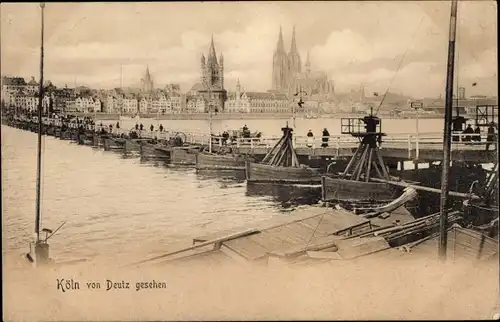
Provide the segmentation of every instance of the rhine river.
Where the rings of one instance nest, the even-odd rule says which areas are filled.
[[[167,245],[211,232],[241,226],[247,223],[287,214],[298,204],[308,204],[308,199],[276,187],[259,187],[247,188],[243,176],[232,173],[216,174],[197,174],[193,168],[182,167],[176,168],[154,163],[141,163],[139,158],[123,158],[121,154],[79,145],[50,137],[43,137],[42,226],[55,230],[63,221],[68,221],[51,240],[51,255],[60,260],[112,258],[124,259],[127,253],[147,256],[153,253],[162,253]],[[34,230],[36,170],[36,134],[8,127],[2,125],[2,162],[3,252],[22,254],[26,251]],[[269,135],[277,135],[286,120],[216,121],[214,128],[235,129],[247,124],[251,130],[258,130]],[[325,119],[297,119],[297,131],[306,134],[308,129],[321,129],[327,126],[332,134],[340,133],[339,120]],[[389,134],[415,131],[415,120],[386,120],[382,125]],[[206,121],[161,121],[167,129],[201,130]],[[420,127],[426,127],[426,132],[438,132],[441,120],[421,120]],[[136,123],[129,121],[131,127]]]
[[[197,174],[193,168],[181,167],[176,168],[158,164],[141,162],[139,158],[123,158],[121,154],[79,145],[48,136],[43,138],[42,226],[54,230],[65,221],[67,222],[58,233],[51,238],[51,256],[59,260],[90,259],[126,259],[128,253],[144,257],[164,251],[169,244],[180,242],[210,232],[241,226],[246,223],[269,219],[274,216],[287,215],[298,204],[307,204],[309,200],[298,194],[275,187],[259,187],[247,188],[243,175],[232,173],[213,173]],[[2,125],[2,188],[4,253],[22,254],[28,250],[28,243],[33,237],[35,212],[36,160],[36,134],[8,127]],[[214,123],[214,129],[239,129],[245,124],[252,130],[258,130],[268,135],[278,135],[286,120],[241,120],[218,121]],[[328,127],[332,135],[340,133],[340,121],[329,119],[296,119],[297,131],[306,134],[308,129]],[[389,133],[407,133],[415,130],[415,120],[385,120],[382,128]],[[177,121],[161,121],[167,129],[197,131],[208,125],[207,121]],[[420,127],[426,127],[426,132],[438,132],[441,120],[420,120]],[[135,120],[121,122],[131,126],[135,125]],[[148,120],[143,120],[144,126],[149,127]]]
[[[2,160],[2,229],[5,307],[4,319],[8,321],[147,320],[319,319],[382,319],[491,318],[498,291],[492,280],[499,277],[496,267],[451,263],[445,269],[429,260],[395,264],[384,261],[359,264],[355,261],[345,261],[293,270],[209,265],[176,268],[152,267],[130,271],[120,270],[117,266],[168,252],[175,245],[190,245],[193,237],[279,216],[290,216],[297,207],[310,207],[307,199],[296,193],[277,188],[247,187],[241,175],[198,174],[191,168],[175,168],[153,163],[141,163],[140,158],[125,158],[119,153],[109,152],[48,137],[43,138],[42,227],[55,229],[63,222],[68,221],[50,241],[51,257],[58,262],[87,259],[91,266],[72,266],[44,270],[22,269],[17,266],[26,261],[22,257],[28,250],[34,232],[37,137],[35,133],[1,126]],[[105,288],[108,278],[115,282],[125,280],[131,283],[132,290],[88,290],[85,283],[91,281],[102,282]],[[81,289],[64,293],[57,288],[60,277],[81,282]],[[407,120],[387,120],[387,133],[409,132]],[[135,282],[165,281],[168,288],[136,291]],[[299,131],[322,127],[324,120],[312,120]],[[269,131],[248,121],[250,129]],[[233,122],[228,128],[239,128],[240,124]],[[272,121],[259,121],[271,128]],[[281,122],[275,122],[274,128],[282,126]]]

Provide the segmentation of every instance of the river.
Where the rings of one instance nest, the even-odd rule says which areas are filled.
[[[50,137],[43,138],[42,227],[55,229],[63,222],[68,221],[50,241],[51,257],[59,262],[87,258],[92,266],[61,267],[48,270],[22,269],[21,264],[34,230],[37,134],[1,125],[2,159],[2,242],[5,321],[118,320],[163,320],[291,319],[366,319],[381,317],[389,319],[473,318],[490,318],[496,304],[498,289],[492,280],[498,278],[497,267],[450,263],[446,268],[430,260],[414,261],[361,263],[345,261],[293,270],[238,266],[150,267],[139,270],[121,271],[116,266],[164,253],[178,243],[188,245],[193,237],[279,216],[291,215],[296,207],[309,207],[307,198],[291,191],[274,188],[266,194],[263,187],[247,187],[241,175],[198,174],[191,168],[175,168],[153,163],[143,163],[137,158],[125,158],[120,154],[78,145]],[[168,288],[136,292],[134,288],[137,281],[166,281]],[[58,287],[60,278],[80,281],[82,288],[63,293]],[[132,290],[107,291],[108,279],[131,282]],[[90,280],[102,283],[104,289],[90,290],[85,286]]]
[[[243,179],[227,173],[221,176],[196,174],[193,168],[174,168],[152,163],[141,163],[139,158],[123,158],[120,154],[78,145],[51,137],[43,137],[42,226],[54,230],[63,222],[68,221],[51,240],[51,256],[60,260],[112,258],[119,257],[135,250],[148,250],[142,254],[147,257],[149,252],[161,252],[167,244],[215,231],[243,225],[249,222],[268,219],[282,213],[281,203],[271,196],[253,195],[248,193]],[[36,134],[8,127],[2,125],[2,161],[3,253],[22,253],[28,251],[28,241],[33,238],[35,212],[36,162]]]
[[[232,130],[241,129],[245,124],[252,132],[257,131],[262,132],[263,136],[279,136],[282,134],[281,130],[288,122],[289,127],[293,127],[293,119],[258,119],[236,120],[230,120],[212,119],[212,128],[214,133],[221,133],[225,130]],[[209,132],[209,120],[161,120],[141,118],[136,119],[123,119],[120,121],[122,129],[130,129],[134,127],[136,123],[142,123],[148,130],[151,124],[156,127],[162,124],[166,129],[178,131],[195,132]],[[325,118],[310,119],[304,118],[296,118],[295,123],[295,135],[305,136],[310,129],[316,135],[321,135],[322,129],[327,128],[331,135],[336,135],[341,134],[341,119]],[[401,133],[410,134],[417,133],[417,121],[414,119],[382,119],[382,131],[391,134]],[[438,133],[443,131],[443,119],[420,119],[418,122],[418,132],[422,133],[427,132]],[[116,124],[117,120],[112,121],[108,120],[101,123],[106,124]]]

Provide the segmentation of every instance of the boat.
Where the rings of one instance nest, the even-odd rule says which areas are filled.
[[[298,158],[292,144],[292,134],[293,130],[287,126],[282,128],[283,136],[260,163],[249,161],[246,162],[246,173],[247,183],[270,183],[293,184],[321,184],[321,178],[319,169],[315,169],[299,163]]]
[[[145,141],[139,141],[140,147],[140,155],[141,159],[156,160],[162,160],[169,161],[171,157],[171,151],[166,145],[153,140],[149,140]]]
[[[229,153],[227,154],[215,153],[211,153],[203,151],[196,154],[195,160],[196,162],[196,170],[245,170],[245,165],[248,158],[247,156]]]
[[[110,137],[103,138],[103,142],[104,150],[107,151],[115,150],[115,151],[124,149],[125,142],[126,140],[122,138],[115,138],[110,136]]]

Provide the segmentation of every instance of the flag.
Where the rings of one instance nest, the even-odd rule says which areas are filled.
[[[378,92],[374,92],[373,95],[378,97],[379,96]]]
[[[471,85],[474,86],[478,85],[477,84],[477,82],[475,82]]]

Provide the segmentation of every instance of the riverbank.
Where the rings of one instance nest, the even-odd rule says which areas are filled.
[[[91,117],[99,120],[140,119],[178,120],[209,120],[209,113],[185,113],[167,114],[143,113],[139,114],[131,113],[104,113],[70,113],[80,117]],[[212,120],[288,120],[293,118],[293,113],[219,113],[212,115]],[[353,118],[363,117],[367,114],[357,113],[346,113],[322,114],[316,118],[308,116],[303,113],[296,113],[296,119],[330,119]],[[439,115],[433,114],[428,114],[424,115],[419,115],[419,118],[424,119],[428,119],[439,118]],[[405,119],[405,118],[381,114],[380,116],[386,119]]]

